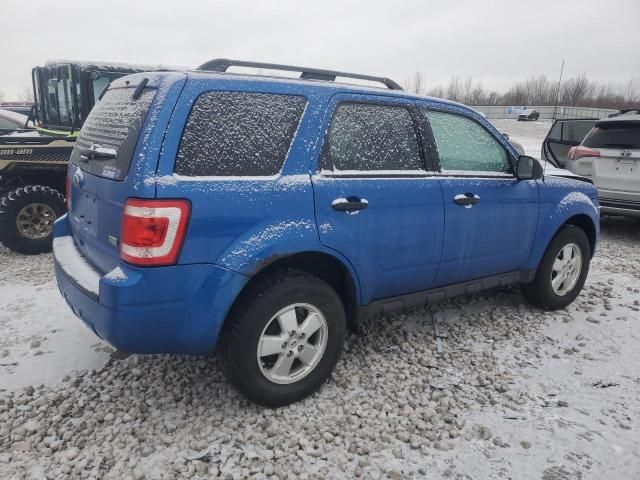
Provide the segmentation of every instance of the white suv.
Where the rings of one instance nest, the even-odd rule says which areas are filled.
[[[544,158],[577,174],[591,179],[598,189],[602,213],[607,213],[640,217],[640,109],[621,111],[601,120],[558,120],[553,126],[544,142],[542,154]],[[580,142],[580,132],[584,132],[589,124],[594,125]]]

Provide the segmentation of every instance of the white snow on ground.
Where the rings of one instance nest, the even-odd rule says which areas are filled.
[[[53,384],[74,371],[102,367],[109,356],[110,347],[103,343],[74,316],[60,294],[53,278],[52,255],[42,255],[30,257],[12,253],[0,244],[0,390],[14,390],[41,383]]]
[[[510,139],[522,144],[526,155],[539,159],[541,158],[541,145],[549,130],[553,122],[547,120],[531,121],[519,121],[508,119],[493,119],[489,121],[502,133],[507,133]]]
[[[19,256],[0,247],[0,478],[141,478],[152,479],[201,478],[402,478],[578,480],[640,478],[640,221],[613,217],[603,219],[601,240],[583,293],[566,311],[544,312],[526,305],[516,288],[505,288],[434,305],[431,311],[422,309],[367,322],[360,334],[350,336],[331,380],[317,394],[297,404],[274,411],[246,403],[226,382],[215,359],[166,356],[109,356],[110,349],[75,319],[60,297],[52,277],[51,255]],[[515,129],[532,145],[544,136],[528,132],[538,124],[511,121],[502,129],[520,141]],[[441,338],[432,337],[431,314],[437,317]]]

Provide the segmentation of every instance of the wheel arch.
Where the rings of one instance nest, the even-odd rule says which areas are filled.
[[[589,241],[591,258],[593,258],[597,239],[597,228],[590,216],[584,214],[577,214],[567,219],[556,231],[552,238],[553,239],[560,229],[566,225],[571,225],[582,229],[586,234]]]
[[[355,329],[357,325],[357,315],[360,298],[360,288],[356,273],[347,262],[327,252],[319,251],[303,251],[293,254],[273,255],[262,260],[253,270],[251,277],[237,296],[234,305],[242,298],[245,291],[260,278],[280,270],[291,269],[305,272],[321,279],[331,286],[342,300],[345,310],[349,327]]]
[[[597,202],[586,194],[591,192],[577,190],[567,191],[565,186],[566,180],[553,177],[549,177],[548,183],[547,202],[543,202],[540,209],[538,227],[531,254],[523,269],[533,271],[537,270],[545,252],[562,227],[566,225],[572,225],[584,231],[588,239],[592,257],[593,257],[599,235],[599,213]]]

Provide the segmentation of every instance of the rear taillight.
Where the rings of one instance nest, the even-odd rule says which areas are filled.
[[[67,210],[71,210],[71,178],[68,174],[66,177],[65,194],[65,198]]]
[[[568,157],[571,160],[577,160],[584,157],[600,157],[600,151],[588,147],[580,146],[574,146],[569,150]]]
[[[120,251],[122,260],[135,265],[148,266],[170,265],[176,263],[182,246],[190,213],[190,203],[186,200],[155,200],[129,199],[125,204],[121,230]]]

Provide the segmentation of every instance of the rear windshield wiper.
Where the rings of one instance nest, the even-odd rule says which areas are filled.
[[[83,148],[79,148],[80,154],[80,160],[84,162],[91,160],[105,160],[114,159],[117,157],[117,153],[116,149],[101,146],[97,144],[92,143],[89,149]]]

